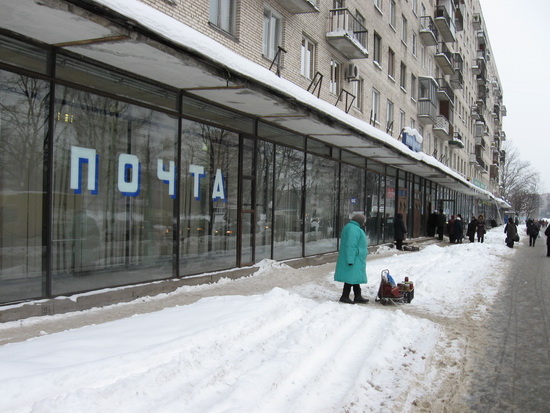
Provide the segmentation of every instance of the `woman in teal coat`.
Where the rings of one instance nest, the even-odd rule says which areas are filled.
[[[334,277],[334,281],[344,282],[343,292],[339,301],[345,303],[353,304],[358,303],[366,303],[370,300],[361,297],[361,289],[359,284],[363,283],[367,283],[366,264],[366,258],[368,253],[367,239],[363,227],[367,218],[362,214],[355,214],[349,223],[345,225],[341,233],[340,246]],[[354,292],[354,300],[352,301],[349,297],[352,287]]]

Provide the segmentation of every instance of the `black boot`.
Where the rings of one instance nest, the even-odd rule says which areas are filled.
[[[351,290],[351,284],[345,283],[344,284],[342,295],[339,300],[339,302],[351,304],[355,304],[354,303],[349,297]]]
[[[360,284],[355,284],[354,286],[353,284],[354,296],[354,303],[359,304],[365,304],[369,302],[369,299],[363,298],[361,294],[361,289],[359,285]]]

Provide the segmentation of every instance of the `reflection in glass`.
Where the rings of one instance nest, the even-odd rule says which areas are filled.
[[[309,154],[308,153],[306,165],[306,203],[304,228],[305,234],[305,254],[310,255],[327,252],[337,251],[337,238],[335,235],[337,225],[338,207],[337,201],[338,197],[338,163],[328,159]]]
[[[42,263],[43,235],[42,209],[44,192],[43,185],[43,174],[44,144],[47,133],[47,110],[49,99],[49,83],[4,71],[0,71],[0,265],[0,302],[10,301],[38,297],[43,293]]]
[[[52,257],[53,293],[58,294],[132,283],[172,277],[173,223],[173,199],[169,193],[169,185],[158,178],[158,160],[166,169],[175,158],[177,120],[161,113],[85,92],[59,86],[56,90],[55,119]],[[81,163],[78,176],[81,187],[80,192],[72,187],[75,173],[71,168],[77,160],[71,156],[74,147],[95,151],[97,155],[97,180],[95,193],[87,188],[92,177],[87,174],[94,165],[90,161]],[[126,193],[123,186],[128,182],[137,183],[135,193]],[[136,160],[133,168],[127,163],[127,159]]]
[[[267,258],[271,258],[272,238],[273,233],[272,229],[273,223],[273,185],[274,163],[274,151],[275,145],[271,143],[263,141],[257,141],[256,169],[256,216],[258,228],[256,235],[255,257],[257,261]]]

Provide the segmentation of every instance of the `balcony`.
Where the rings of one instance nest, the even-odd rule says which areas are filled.
[[[293,14],[314,13],[318,13],[319,9],[317,8],[316,1],[314,0],[274,0],[277,2],[284,8],[289,12]]]
[[[453,60],[453,64],[454,72],[450,78],[450,83],[454,89],[462,89],[464,85],[463,72],[463,61],[462,56],[458,53],[454,53]]]
[[[436,51],[435,58],[436,61],[446,75],[451,75],[454,73],[453,62],[453,53],[449,50],[444,42],[440,42]]]
[[[424,46],[433,46],[437,45],[438,39],[438,30],[436,26],[434,21],[431,16],[421,16],[420,19],[420,40]]]
[[[443,140],[449,140],[453,133],[452,126],[446,116],[442,115],[436,115],[436,121],[433,127],[433,133],[439,138]]]
[[[441,101],[448,101],[452,103],[450,104],[454,104],[455,96],[453,91],[448,82],[443,78],[439,78],[435,80],[438,82],[437,94],[437,98]]]
[[[461,136],[459,132],[457,131],[455,131],[451,139],[449,139],[448,143],[451,147],[463,149],[465,145],[464,144]]]
[[[454,23],[449,14],[446,7],[443,5],[437,5],[435,13],[435,23],[441,36],[445,42],[450,42],[448,43],[456,42],[455,33],[455,28]]]
[[[470,107],[470,116],[474,119],[479,119],[482,117],[481,110],[477,105],[474,105]]]
[[[476,136],[475,139],[475,143],[476,147],[480,147],[483,151],[486,149],[486,141],[483,136]]]
[[[501,108],[501,115],[503,116],[507,116],[507,111],[506,106],[502,105]]]
[[[477,40],[480,47],[480,48],[484,48],[485,47],[487,43],[487,39],[484,31],[480,30],[476,33]]]
[[[490,165],[490,179],[497,180],[498,180],[499,176],[499,165],[495,164],[491,164],[493,165]]]
[[[481,30],[482,24],[481,14],[479,13],[474,13],[473,16],[472,25],[474,30]]]
[[[502,141],[505,141],[506,139],[506,134],[505,132],[501,130],[500,133],[500,137]]]
[[[488,136],[488,129],[484,121],[476,121],[475,126],[474,135],[476,138],[476,143],[478,137],[480,138],[486,136]]]
[[[435,124],[437,115],[437,107],[431,100],[419,98],[417,103],[418,113],[417,115],[420,123],[424,125]]]
[[[368,31],[347,8],[340,8],[338,9],[333,9],[329,11],[329,31],[326,35],[327,41],[349,59],[355,59],[368,58],[367,40],[368,36]]]
[[[486,173],[488,172],[488,168],[487,164],[483,159],[480,153],[476,150],[476,153],[471,153],[470,156],[469,160],[470,164],[474,166],[476,170],[477,170],[482,173]]]

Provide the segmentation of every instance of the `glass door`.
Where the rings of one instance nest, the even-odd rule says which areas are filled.
[[[245,266],[254,264],[255,260],[255,237],[257,225],[256,221],[255,204],[255,173],[256,151],[256,144],[254,140],[249,138],[241,137],[241,147],[239,163],[239,204],[238,209],[239,213],[238,232],[238,249],[237,253],[238,259],[238,266]]]

